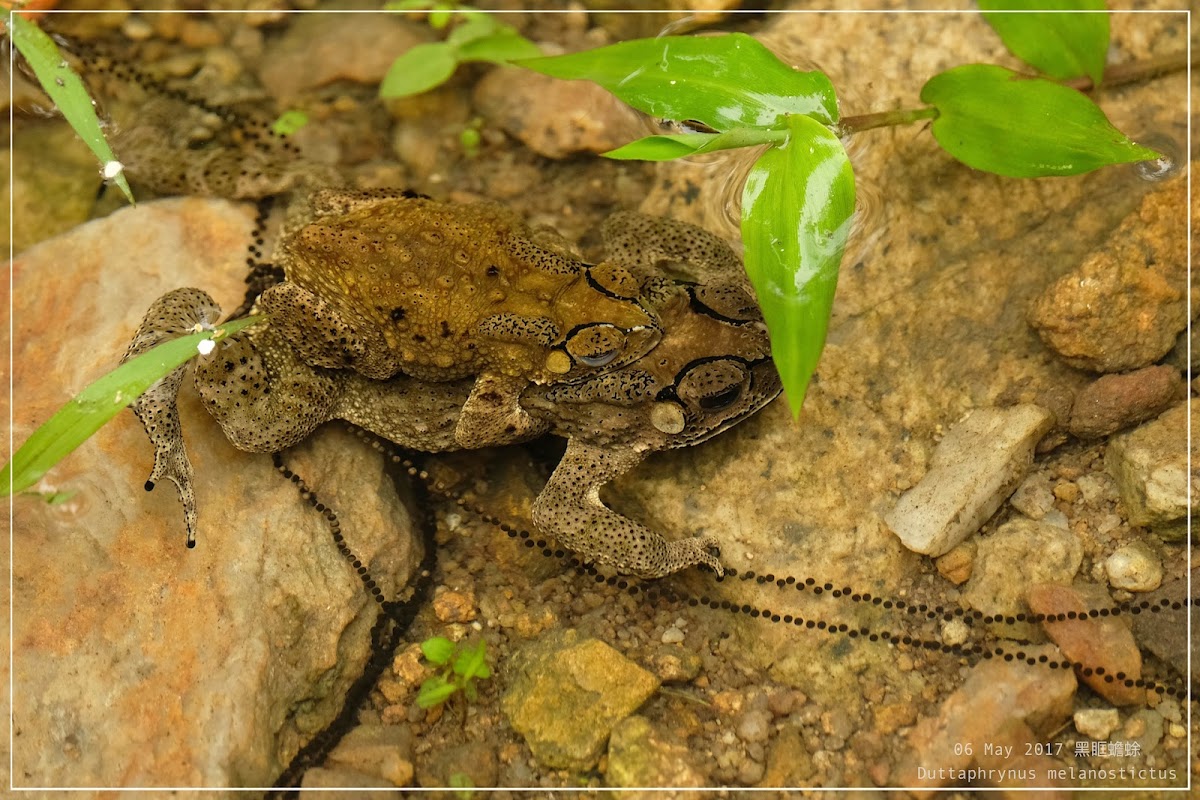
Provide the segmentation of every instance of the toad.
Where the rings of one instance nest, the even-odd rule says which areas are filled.
[[[644,577],[659,577],[699,563],[721,571],[713,536],[694,536],[673,541],[609,509],[599,498],[600,488],[656,451],[701,443],[759,410],[780,392],[780,383],[771,361],[766,330],[735,256],[724,243],[697,227],[637,216],[628,218],[648,231],[672,235],[664,249],[633,260],[642,294],[663,320],[664,336],[653,352],[617,369],[569,384],[529,385],[519,397],[532,425],[510,439],[517,442],[548,432],[568,438],[566,453],[533,506],[536,526],[585,560]],[[214,353],[196,361],[196,389],[233,444],[251,452],[275,452],[302,440],[325,420],[344,419],[406,447],[432,452],[461,449],[455,434],[474,385],[471,378],[432,383],[403,374],[377,381],[355,371],[309,366],[275,324],[267,322],[222,341]],[[134,407],[156,447],[153,481],[166,477],[180,487],[191,541],[195,523],[195,503],[175,405],[183,367],[142,396]],[[142,352],[150,343],[216,320],[220,311],[204,292],[182,288],[159,299],[149,311],[126,357]],[[664,277],[667,270],[682,278],[704,278],[704,283]],[[621,243],[609,232],[615,251]]]
[[[533,423],[519,404],[520,391],[529,384],[569,383],[631,362],[653,349],[661,334],[657,321],[640,302],[638,280],[619,263],[588,264],[536,243],[533,233],[512,212],[496,204],[453,205],[405,192],[356,192],[326,189],[311,193],[308,211],[286,225],[274,257],[287,279],[264,292],[258,305],[306,364],[314,367],[351,370],[371,379],[386,380],[399,373],[427,381],[450,381],[476,375],[473,390],[463,406],[456,431],[457,443],[466,448],[505,443],[528,433]]]

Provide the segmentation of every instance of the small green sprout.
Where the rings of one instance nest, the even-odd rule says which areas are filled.
[[[486,644],[483,639],[473,646],[461,646],[443,637],[433,637],[421,643],[421,650],[427,661],[441,668],[439,672],[422,683],[418,692],[417,701],[419,707],[427,709],[440,705],[456,694],[460,694],[473,703],[477,698],[476,679],[488,679],[492,674],[486,662]]]
[[[282,113],[273,123],[271,129],[274,134],[281,136],[290,136],[308,124],[310,120],[309,115],[304,111],[297,109],[291,109]]]
[[[472,159],[478,157],[482,141],[481,130],[484,120],[480,117],[475,117],[459,132],[459,144],[467,158]]]
[[[431,4],[426,0],[399,0],[385,4],[385,9],[397,11],[428,11],[430,27],[440,30],[450,25],[452,16],[460,19],[444,41],[416,45],[395,60],[380,85],[380,96],[384,98],[406,97],[427,91],[447,81],[461,63],[476,61],[505,64],[517,59],[538,57],[542,54],[537,45],[522,36],[512,27],[498,21],[498,15],[481,12],[458,4],[439,2]]]

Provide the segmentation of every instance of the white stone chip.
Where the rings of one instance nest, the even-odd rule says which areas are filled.
[[[102,174],[107,181],[115,178],[122,173],[124,168],[122,163],[115,160],[104,163]]]
[[[211,339],[204,339],[197,343],[197,351],[202,355],[209,355],[215,348],[215,342]]]
[[[1038,405],[1024,404],[1002,409],[978,409],[952,428],[938,445],[931,460],[930,469],[918,484],[901,496],[896,506],[885,518],[885,522],[910,550],[935,557],[944,554],[973,533],[993,514],[1024,478],[1032,463],[1034,446],[1053,425],[1053,415]]]

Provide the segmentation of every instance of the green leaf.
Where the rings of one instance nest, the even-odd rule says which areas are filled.
[[[457,61],[453,48],[443,42],[430,42],[415,45],[396,59],[392,64],[380,85],[380,96],[384,98],[406,97],[428,91],[449,79],[456,69]]]
[[[855,202],[855,187],[851,164],[838,138],[827,128],[807,116],[788,117],[788,140],[781,146],[768,149],[752,167],[743,190],[741,223],[746,270],[754,287],[768,327],[773,354],[793,415],[798,417],[809,382],[823,348],[839,270]]]
[[[506,26],[489,35],[471,40],[457,47],[457,56],[460,61],[482,61],[505,64],[515,60],[540,57],[541,51],[537,45],[522,36],[515,30]]]
[[[724,131],[739,127],[762,128],[782,125],[786,114],[807,115],[826,123],[837,122],[838,112],[833,86],[823,72],[798,72],[782,62],[758,41],[744,34],[736,33],[718,36],[672,36],[633,40],[579,53],[521,61],[518,65],[558,78],[592,80],[629,105],[655,117],[673,120],[697,120],[716,130]]]
[[[453,662],[453,671],[468,680],[477,677],[485,678],[490,676],[485,660],[486,652],[486,642],[482,639],[476,646],[462,649]]]
[[[272,125],[272,132],[280,136],[287,136],[291,135],[309,123],[310,119],[307,113],[298,109],[292,109],[285,112],[278,117]]]
[[[52,467],[98,430],[102,425],[135,400],[153,384],[197,354],[200,343],[207,340],[218,341],[261,320],[261,315],[223,324],[218,329],[186,335],[163,343],[121,365],[86,388],[64,406],[32,434],[0,473],[0,496],[25,489],[34,484]]]
[[[418,692],[417,703],[420,708],[427,709],[442,703],[456,692],[459,688],[454,684],[449,682],[442,676],[438,675],[428,679],[421,684]]]
[[[936,107],[940,115],[932,122],[932,133],[943,149],[970,167],[1005,176],[1022,178],[1081,174],[1105,166],[1160,158],[1160,154],[1133,142],[1111,125],[1099,107],[1083,94],[1047,80],[1024,78],[1002,67],[976,64],[957,67],[930,78],[921,91],[921,100]]]
[[[471,14],[465,15],[465,19],[454,28],[446,38],[446,42],[451,45],[457,47],[474,40],[492,35],[500,28],[512,29],[497,22],[496,18],[489,14],[476,12]]]
[[[1065,80],[1087,75],[1096,84],[1100,84],[1106,60],[1109,41],[1109,18],[1103,0],[978,0],[985,19],[996,31],[1008,49],[1019,58],[1052,78]],[[1053,11],[1062,9],[1061,13],[985,13],[990,12],[1042,10]]]
[[[67,64],[52,39],[33,23],[20,14],[9,14],[10,33],[13,44],[30,65],[44,90],[79,137],[85,142],[102,164],[105,177],[113,179],[130,202],[135,202],[130,188],[118,162],[102,132],[92,101],[81,79]]]
[[[737,128],[720,134],[704,133],[668,134],[645,137],[603,154],[606,157],[619,160],[634,160],[661,161],[714,151],[783,142],[785,134],[781,131],[745,128]]]
[[[423,641],[420,646],[422,653],[427,660],[434,664],[443,665],[448,664],[456,648],[454,643],[446,638],[438,636]]]

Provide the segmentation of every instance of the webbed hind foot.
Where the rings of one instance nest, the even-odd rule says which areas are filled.
[[[197,515],[193,483],[193,471],[185,449],[176,402],[179,389],[187,368],[186,363],[155,383],[132,404],[131,408],[141,423],[155,449],[154,466],[144,488],[149,491],[164,479],[171,481],[177,488],[184,511],[188,547],[194,547],[196,542]],[[145,315],[121,362],[126,362],[162,342],[190,332],[214,326],[220,317],[220,308],[207,293],[192,287],[172,291],[155,301]]]

